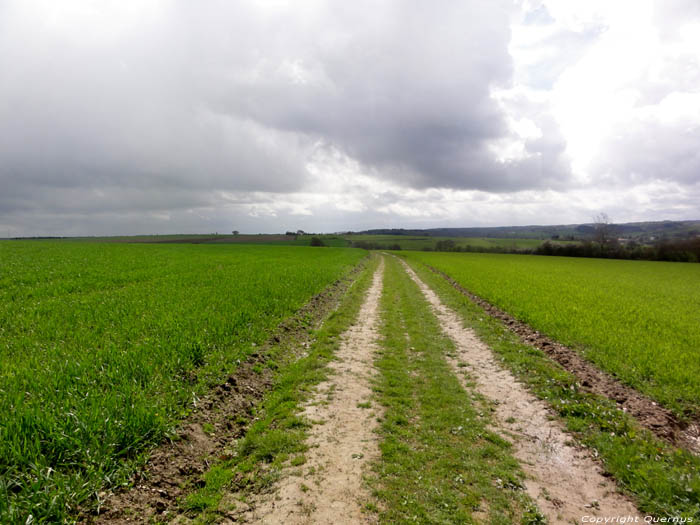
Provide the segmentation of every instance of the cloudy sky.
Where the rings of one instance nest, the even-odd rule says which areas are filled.
[[[700,219],[700,2],[696,0],[436,0],[337,0],[178,1],[0,0],[0,236],[201,232],[276,232],[291,229],[326,231],[373,228],[584,223],[602,211],[616,221]]]

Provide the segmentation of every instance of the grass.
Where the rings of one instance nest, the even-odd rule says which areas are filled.
[[[486,427],[491,423],[489,407],[461,387],[457,378],[445,360],[445,354],[454,351],[453,344],[442,332],[436,319],[417,287],[393,258],[387,256],[384,292],[381,301],[383,319],[381,353],[376,363],[381,375],[376,381],[375,394],[385,411],[380,426],[381,458],[374,465],[376,474],[371,481],[379,505],[381,522],[389,523],[473,523],[477,520],[493,523],[539,523],[542,519],[522,489],[523,475],[509,451],[510,445]]]
[[[700,416],[700,268],[697,264],[484,254],[439,254],[411,253],[407,259],[429,264],[445,272],[466,288],[536,329],[567,345],[579,349],[585,357],[670,409],[679,417]]]
[[[91,501],[103,486],[124,483],[129,467],[138,462],[144,449],[163,440],[198,395],[231,371],[253,348],[267,339],[269,331],[333,281],[343,275],[365,254],[359,250],[348,250],[258,246],[125,245],[42,241],[1,243],[0,254],[0,414],[0,522],[23,523],[31,516],[37,523],[70,520],[79,505]]]
[[[209,523],[217,520],[220,506],[229,504],[221,501],[227,493],[235,493],[243,500],[247,494],[262,491],[271,486],[279,477],[284,466],[302,466],[305,462],[306,440],[311,423],[298,415],[303,402],[308,399],[312,388],[327,377],[329,363],[340,343],[339,337],[357,317],[377,264],[375,257],[348,291],[338,309],[331,314],[314,334],[315,338],[305,357],[280,368],[274,386],[255,415],[256,419],[242,440],[234,446],[232,457],[213,466],[203,477],[203,486],[193,491],[181,504],[198,523]]]
[[[688,452],[672,447],[641,428],[628,416],[617,408],[614,402],[579,390],[576,379],[551,360],[541,351],[521,343],[515,335],[456,290],[443,278],[430,271],[412,257],[407,259],[422,279],[437,292],[445,303],[461,315],[466,326],[473,328],[478,336],[493,349],[508,368],[540,398],[547,401],[563,420],[569,430],[585,445],[595,450],[606,470],[614,476],[621,487],[633,496],[641,510],[651,515],[700,519],[700,458]]]

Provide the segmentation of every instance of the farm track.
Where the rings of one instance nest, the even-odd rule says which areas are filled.
[[[477,390],[495,403],[495,414],[499,428],[493,429],[510,437],[513,443],[513,452],[530,478],[525,483],[527,491],[551,524],[578,522],[583,515],[596,516],[632,515],[642,517],[630,500],[618,492],[614,483],[604,476],[601,468],[587,451],[573,446],[571,438],[558,423],[552,422],[547,404],[538,400],[507,371],[494,360],[491,350],[477,338],[472,331],[464,328],[458,315],[444,305],[438,297],[416,274],[402,259],[403,266],[430,304],[444,331],[456,344],[458,357],[446,357],[465,389],[470,379],[475,380]],[[467,364],[469,373],[467,378],[458,365],[461,361]]]
[[[551,339],[466,289],[445,273],[427,264],[430,270],[445,279],[453,287],[483,309],[491,316],[499,320],[511,331],[518,335],[523,343],[541,350],[579,380],[581,389],[613,400],[618,407],[637,420],[641,426],[649,430],[658,437],[676,446],[681,447],[695,454],[700,454],[700,422],[696,418],[690,421],[681,421],[670,411],[637,390],[624,384],[581,356],[578,352]]]
[[[334,361],[327,365],[331,373],[329,379],[318,385],[312,398],[301,407],[304,418],[312,422],[304,465],[286,467],[273,489],[243,495],[227,494],[236,511],[219,514],[217,523],[313,524],[338,523],[376,523],[378,515],[363,511],[363,504],[372,500],[362,478],[368,462],[379,458],[376,401],[370,404],[374,353],[378,349],[379,299],[382,294],[385,255],[381,260],[356,322],[343,335]],[[336,309],[344,293],[365,266],[366,259],[343,279],[335,282],[280,325],[267,342],[248,356],[228,379],[196,403],[196,409],[179,428],[176,440],[155,449],[143,474],[134,479],[134,488],[113,494],[102,494],[100,514],[82,514],[81,523],[111,523],[189,522],[178,504],[199,485],[212,463],[228,459],[233,441],[245,436],[256,408],[275,384],[276,365],[284,366],[304,355],[312,340],[309,330],[320,325],[331,310]],[[476,391],[492,401],[495,424],[489,429],[513,443],[512,453],[527,475],[525,490],[551,524],[579,522],[582,516],[643,516],[592,456],[589,450],[579,447],[559,422],[553,420],[550,406],[537,398],[494,358],[492,350],[463,325],[460,317],[444,304],[403,259],[397,258],[410,278],[417,285],[445,333],[456,345],[456,354],[447,353],[444,358],[465,391]],[[635,417],[636,396],[644,402],[654,403],[592,366],[570,349],[552,341],[465,290],[441,271],[429,268],[505,324],[526,343],[539,348],[579,378],[583,388],[616,400],[619,406]],[[688,437],[687,428],[678,434],[656,434],[696,452],[698,442]],[[654,415],[671,413],[653,403],[644,426],[654,431],[661,419],[651,419]],[[611,381],[612,394],[591,389],[598,386],[596,373]],[[265,366],[274,357],[275,369]]]
[[[78,521],[85,524],[126,524],[156,521],[168,521],[178,514],[178,499],[187,494],[209,467],[211,462],[219,458],[231,441],[244,436],[255,408],[273,386],[274,370],[266,365],[271,356],[282,363],[293,361],[305,352],[311,341],[311,330],[318,327],[332,310],[336,309],[345,292],[366,265],[366,258],[346,275],[315,296],[292,317],[282,322],[265,344],[248,356],[227,379],[204,397],[196,400],[196,407],[188,418],[179,425],[175,439],[151,451],[145,470],[136,474],[133,479],[133,486],[127,490],[100,494],[99,512],[83,511]]]
[[[376,417],[376,413],[366,405],[371,397],[371,377],[374,373],[373,363],[378,337],[379,300],[382,293],[384,262],[382,257],[356,322],[343,334],[340,346],[336,353],[337,360],[330,363],[331,374],[328,380],[318,385],[315,394],[305,405],[301,414],[314,423],[307,441],[309,448],[302,468],[288,467],[273,492],[256,496],[247,502],[249,510],[236,517],[236,522],[249,523],[297,525],[308,524],[375,523],[377,518],[362,511],[362,500],[370,497],[363,485],[363,471],[367,463],[379,455]]]

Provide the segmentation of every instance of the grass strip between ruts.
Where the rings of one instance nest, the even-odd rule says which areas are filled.
[[[375,382],[375,394],[385,411],[380,428],[382,457],[373,464],[375,473],[370,479],[382,523],[469,523],[487,521],[491,523],[541,523],[543,519],[522,488],[523,474],[516,460],[511,456],[509,443],[487,428],[491,422],[490,407],[484,398],[471,389],[465,391],[443,356],[455,350],[451,341],[442,332],[438,322],[420,291],[394,257],[387,257],[385,284],[381,304],[383,318],[381,348],[376,364],[380,373]]]
[[[280,368],[274,387],[266,397],[245,437],[233,447],[231,458],[214,465],[202,477],[203,486],[192,492],[182,503],[183,508],[200,523],[214,522],[222,512],[230,512],[235,504],[222,499],[225,494],[235,492],[238,499],[245,500],[247,494],[266,490],[279,478],[283,466],[288,463],[294,466],[302,466],[305,460],[303,454],[307,449],[306,441],[310,423],[298,415],[302,404],[311,394],[312,388],[328,376],[328,365],[340,343],[340,335],[350,326],[357,316],[378,263],[378,258],[373,258],[355,282],[347,291],[338,309],[331,313],[320,328],[314,332],[314,340],[306,356]]]
[[[629,416],[617,408],[613,401],[578,390],[576,378],[564,370],[541,351],[523,343],[499,322],[452,287],[445,279],[431,271],[425,266],[409,258],[407,260],[418,274],[440,297],[444,303],[456,311],[470,328],[495,351],[502,363],[527,385],[536,396],[547,401],[563,420],[568,428],[582,444],[591,448],[602,461],[605,468],[618,481],[619,485],[636,499],[641,511],[657,516],[700,519],[700,458],[686,451],[672,447],[642,428]]]

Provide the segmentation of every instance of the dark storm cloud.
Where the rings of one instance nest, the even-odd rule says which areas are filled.
[[[369,228],[377,220],[401,226],[402,221],[444,221],[461,208],[457,200],[472,198],[480,211],[501,202],[494,212],[508,221],[522,201],[509,201],[509,194],[537,193],[527,206],[549,209],[547,189],[560,193],[559,209],[568,210],[569,192],[616,188],[659,181],[685,186],[687,195],[696,195],[700,161],[696,153],[700,118],[695,96],[700,79],[696,49],[687,43],[662,56],[625,87],[639,96],[635,107],[602,143],[588,174],[573,179],[566,144],[574,144],[574,134],[561,134],[562,113],[550,103],[561,81],[603,39],[606,18],[595,16],[580,28],[555,19],[575,4],[526,2],[534,10],[524,14],[513,0],[413,1],[171,1],[0,1],[0,234],[118,233],[160,231],[213,231],[234,221],[230,229],[343,229],[346,216]],[[700,17],[700,4],[695,0],[656,1],[653,18],[663,44],[676,42],[682,24]],[[583,76],[567,106],[573,107],[592,92],[594,103],[606,107],[594,75]],[[509,53],[513,23],[540,32]],[[688,118],[669,101],[677,91]],[[331,152],[338,152],[338,165],[325,164]],[[690,200],[678,196],[679,207]]]
[[[198,64],[191,64],[186,34],[175,16],[176,9],[159,10],[142,20],[104,5],[104,12],[87,13],[78,5],[34,5],[30,3],[4,4],[0,25],[0,68],[4,82],[0,82],[0,182],[5,189],[0,200],[0,215],[16,208],[88,211],[100,206],[125,210],[144,209],[146,199],[153,208],[201,205],[202,192],[227,189],[292,191],[301,188],[310,141],[301,135],[267,129],[252,121],[239,120],[209,111],[204,96],[196,91],[195,80]],[[126,19],[109,20],[113,13]]]
[[[513,67],[507,50],[512,3],[508,0],[472,0],[468,2],[294,2],[285,6],[239,2],[94,3],[6,2],[0,8],[0,185],[13,188],[0,198],[0,216],[31,209],[88,211],[108,201],[110,209],[141,210],[146,197],[154,194],[154,206],[197,207],[215,191],[299,191],[307,182],[306,164],[317,144],[331,144],[376,172],[412,187],[442,187],[504,191],[547,186],[568,176],[553,148],[544,153],[535,170],[524,163],[497,164],[487,145],[508,132],[501,109],[490,96],[490,89],[509,84]]]
[[[509,85],[513,68],[508,54],[510,2],[476,1],[443,3],[439,7],[421,2],[348,3],[323,11],[312,29],[288,26],[295,23],[267,18],[255,29],[262,33],[276,35],[275,41],[285,43],[259,60],[255,52],[247,58],[248,71],[221,82],[229,87],[218,96],[216,110],[251,119],[276,129],[286,129],[325,139],[367,165],[381,168],[385,174],[414,187],[478,188],[504,191],[542,186],[542,181],[526,168],[519,172],[495,163],[487,144],[508,132],[501,109],[489,95],[493,87]],[[289,50],[288,45],[296,50],[296,61],[284,62]],[[558,177],[567,177],[566,169]],[[556,162],[548,157],[544,162]]]

